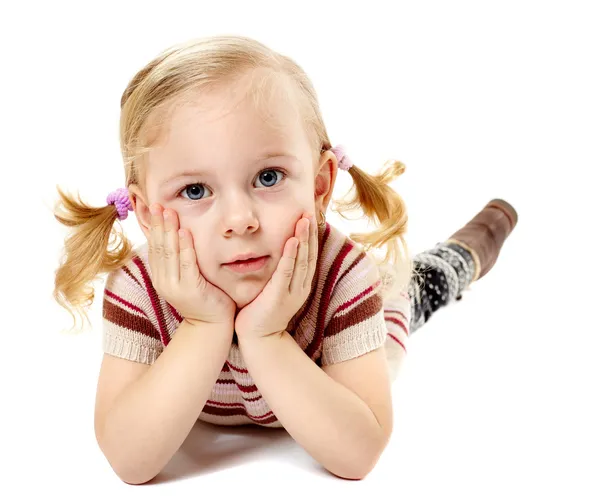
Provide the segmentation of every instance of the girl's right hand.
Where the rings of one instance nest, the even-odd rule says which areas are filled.
[[[183,238],[178,235],[179,226],[177,213],[173,210],[164,210],[167,216],[163,219],[163,208],[155,203],[151,208],[156,208],[157,214],[151,212],[151,237],[149,241],[148,258],[152,274],[151,279],[157,293],[175,308],[184,318],[191,322],[216,323],[233,324],[236,307],[235,302],[222,290],[207,281],[200,272],[191,232],[184,230]]]

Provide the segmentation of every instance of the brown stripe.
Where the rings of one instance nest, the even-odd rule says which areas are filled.
[[[224,417],[229,416],[245,416],[255,422],[262,424],[269,424],[278,420],[271,411],[262,416],[252,416],[243,408],[238,408],[214,407],[206,404],[202,411],[202,412],[206,414]]]
[[[233,385],[234,384],[238,384],[234,381],[236,380],[228,380],[230,379],[225,380],[221,379],[217,379],[216,382],[218,384],[225,384],[225,385],[229,384]]]
[[[104,294],[109,297],[121,303],[128,308],[132,309],[139,312],[140,313],[145,316],[148,317],[146,313],[140,308],[134,305],[128,301],[122,298],[108,289],[109,288],[105,288]]]
[[[142,285],[134,275],[129,269],[126,265],[125,267],[124,265],[123,270],[137,285],[139,287],[142,289],[144,289]]]
[[[296,315],[290,322],[288,326],[292,335],[298,324],[300,324],[312,307],[315,296],[318,287],[317,285],[322,264],[323,266],[324,250],[327,241],[328,241],[331,230],[328,223],[321,236],[321,240],[319,244],[320,250],[316,267],[315,274],[313,278],[313,282],[311,284],[311,291],[308,298],[303,305],[303,306]]]
[[[168,333],[162,308],[160,305],[160,301],[146,268],[143,262],[139,256],[135,256],[132,261],[134,262],[141,272],[145,287],[150,299],[159,324],[159,331],[161,335],[161,341],[166,347],[171,339]]]
[[[349,312],[340,316],[334,316],[329,323],[325,335],[327,337],[331,337],[344,330],[350,327],[360,323],[376,315],[382,309],[382,299],[379,293],[374,295],[362,302]]]
[[[160,341],[160,336],[154,325],[152,323],[148,318],[138,316],[114,304],[105,298],[103,301],[103,317],[112,323],[130,330],[134,331],[143,335]]]
[[[353,247],[350,241],[346,241],[338,253],[324,283],[323,290],[319,302],[319,306],[317,316],[317,322],[313,337],[309,345],[305,350],[306,354],[312,359],[316,351],[322,344],[327,310],[328,310],[333,290],[338,281],[338,276],[343,262]]]
[[[237,415],[246,416],[247,414],[245,408],[240,407],[236,408],[228,408],[214,407],[209,405],[205,405],[202,411],[203,413],[218,416],[239,416]]]
[[[340,277],[339,279],[340,283],[344,277],[359,263],[366,257],[366,253],[362,252],[358,254],[358,256],[353,262]]]
[[[211,404],[215,406],[222,407],[245,407],[244,403],[239,402],[227,403],[214,400],[210,399],[209,398],[206,402],[207,404]]]

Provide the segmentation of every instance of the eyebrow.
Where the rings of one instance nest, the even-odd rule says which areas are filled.
[[[187,169],[177,173],[163,181],[160,185],[162,187],[166,186],[170,184],[175,180],[182,177],[204,176],[210,174],[208,171],[199,169]],[[262,161],[266,159],[277,158],[286,158],[294,160],[295,162],[299,162],[299,159],[295,156],[291,154],[276,152],[278,153],[266,153],[257,157],[255,161],[256,162]]]

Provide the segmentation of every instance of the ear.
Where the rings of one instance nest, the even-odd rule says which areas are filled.
[[[149,241],[151,237],[151,216],[148,203],[147,203],[144,195],[139,187],[132,183],[128,188],[130,197],[130,200],[140,227]]]
[[[322,153],[319,159],[319,163],[317,168],[315,180],[315,204],[316,214],[319,210],[326,214],[327,207],[331,199],[338,169],[338,162],[336,157],[332,151],[328,150]]]

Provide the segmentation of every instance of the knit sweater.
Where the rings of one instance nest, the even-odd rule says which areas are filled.
[[[398,292],[386,298],[383,291],[388,288],[389,275],[369,257],[360,246],[328,223],[318,231],[319,252],[309,298],[288,323],[287,330],[306,354],[320,367],[352,359],[384,346],[388,355],[388,361],[405,348],[411,316],[411,305],[407,292]],[[147,242],[135,250],[134,257],[119,269],[110,273],[106,281],[103,298],[103,351],[109,355],[151,365],[168,346],[183,318],[173,306],[158,295],[151,282]],[[216,425],[235,425],[252,424],[277,428],[282,426],[260,393],[248,371],[234,332],[234,338],[227,358],[198,419]]]

